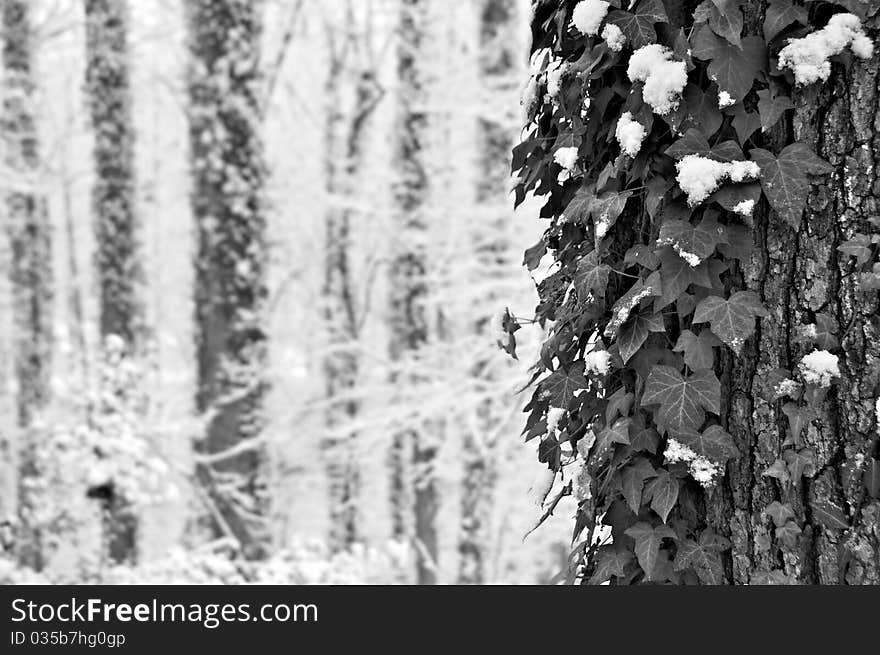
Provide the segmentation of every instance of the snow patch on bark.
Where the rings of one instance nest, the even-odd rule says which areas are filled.
[[[840,377],[840,373],[838,365],[838,357],[825,350],[814,350],[813,352],[803,357],[798,367],[805,382],[823,387],[830,386],[832,379]]]
[[[832,16],[825,27],[802,38],[789,40],[788,44],[780,51],[778,59],[780,68],[787,68],[793,71],[797,85],[807,85],[828,78],[831,70],[830,57],[841,53],[848,45],[857,57],[867,59],[873,55],[873,44],[864,31],[858,17],[850,13],[842,13]]]

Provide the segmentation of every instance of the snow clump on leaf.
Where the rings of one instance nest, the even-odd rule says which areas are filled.
[[[587,353],[584,357],[585,371],[598,375],[603,375],[607,374],[610,368],[610,362],[611,356],[608,351],[594,351]]]
[[[616,24],[607,24],[603,29],[601,35],[609,49],[614,52],[620,52],[625,44],[626,38],[621,29]]]
[[[642,94],[644,101],[652,106],[654,113],[665,115],[678,106],[681,94],[687,83],[687,71],[685,62],[672,59],[673,53],[669,48],[659,44],[649,44],[635,51],[630,58],[627,73],[629,79],[633,82],[640,81],[644,83]]]
[[[718,104],[719,108],[724,108],[732,105],[736,103],[736,99],[731,96],[727,91],[721,90],[718,95]]]
[[[719,466],[707,458],[698,454],[688,446],[670,437],[663,455],[669,463],[686,463],[693,478],[704,487],[708,487],[719,472]]]
[[[828,79],[831,69],[829,58],[842,52],[848,45],[856,56],[866,60],[873,55],[873,44],[864,31],[858,17],[850,13],[841,13],[833,16],[825,27],[802,38],[789,40],[788,44],[779,52],[779,68],[788,68],[793,72],[797,85],[805,85]]]
[[[548,65],[546,76],[547,93],[552,97],[557,97],[561,91],[562,78],[567,69],[567,64],[563,61],[555,61]]]
[[[733,207],[733,211],[738,214],[745,217],[747,216],[751,216],[754,208],[755,201],[752,199],[748,199],[742,201],[738,203]]]
[[[748,161],[720,162],[706,157],[691,154],[684,157],[676,164],[678,184],[688,197],[688,204],[692,206],[701,202],[717,189],[726,178],[730,178],[734,182],[741,182],[748,178],[757,178],[760,174],[760,169],[755,162]]]
[[[578,148],[574,147],[564,147],[558,149],[554,154],[554,161],[565,169],[569,171],[573,170],[578,160]]]
[[[617,123],[615,134],[617,140],[622,150],[631,157],[635,157],[639,151],[646,135],[645,127],[640,122],[633,120],[631,112],[624,112],[621,116]]]
[[[594,36],[599,33],[599,28],[608,11],[609,2],[602,0],[582,0],[575,7],[572,14],[572,23],[578,31],[587,36]]]

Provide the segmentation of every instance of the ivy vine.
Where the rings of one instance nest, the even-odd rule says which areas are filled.
[[[577,462],[579,474],[560,493],[574,493],[578,502],[574,549],[581,578],[590,583],[717,583],[723,580],[722,554],[730,543],[707,526],[699,511],[738,449],[721,423],[721,385],[716,373],[722,347],[739,354],[766,310],[755,292],[742,288],[738,262],[749,259],[754,243],[752,215],[767,211],[797,229],[802,220],[811,178],[833,170],[803,143],[791,143],[778,123],[794,105],[789,94],[810,75],[824,80],[827,59],[844,64],[871,51],[858,27],[870,5],[854,1],[794,3],[790,0],[770,0],[760,23],[745,0],[709,0],[684,7],[651,0],[605,2],[552,0],[536,3],[532,74],[523,101],[528,126],[513,153],[516,205],[530,195],[546,198],[539,215],[550,222],[540,241],[524,253],[528,270],[550,269],[538,284],[537,321],[549,328],[535,370],[524,435],[539,440],[538,459],[555,472]],[[769,388],[782,402],[791,427],[782,458],[764,473],[788,484],[813,473],[814,455],[800,440],[813,406],[835,380],[836,323],[821,313],[802,335],[818,352],[814,368],[775,372]],[[854,258],[864,291],[880,288],[879,237],[859,234],[839,248]],[[765,509],[779,542],[794,547],[800,531],[791,507],[776,501]],[[504,316],[505,348],[514,356],[520,320],[508,313]],[[803,39],[825,27],[844,30],[845,39],[821,50],[830,39]],[[828,507],[815,512],[830,523],[847,521],[840,508]],[[681,27],[672,27],[667,10],[689,14],[673,18]],[[595,539],[602,525],[611,539]]]

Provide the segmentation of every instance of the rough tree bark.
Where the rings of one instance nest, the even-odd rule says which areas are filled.
[[[355,454],[357,434],[346,427],[359,413],[359,402],[353,396],[360,374],[360,361],[356,351],[360,332],[361,319],[356,301],[357,285],[352,266],[352,224],[357,216],[349,204],[354,198],[363,161],[365,131],[382,94],[359,37],[355,35],[337,36],[335,26],[327,29],[331,53],[325,90],[327,99],[326,120],[325,181],[330,203],[325,223],[323,302],[323,317],[328,339],[328,352],[323,361],[325,392],[328,403],[326,426],[330,434],[324,441],[322,453],[326,460],[330,519],[330,547],[335,550],[345,549],[358,540],[358,504],[360,473]],[[346,8],[346,24],[353,25],[353,8],[349,3]]]
[[[259,84],[260,2],[249,0],[196,0],[187,3],[191,58],[189,79],[190,127],[193,185],[191,201],[197,226],[198,242],[195,266],[195,297],[198,373],[197,409],[207,418],[206,435],[198,442],[198,476],[218,510],[205,520],[215,536],[230,536],[239,540],[247,557],[263,557],[270,538],[266,523],[268,504],[264,474],[265,449],[260,437],[264,426],[263,405],[267,384],[265,371],[266,337],[263,313],[266,295],[265,269],[266,259],[263,144],[260,133],[261,117],[258,105]]]
[[[87,65],[86,70],[86,91],[94,137],[95,182],[91,193],[97,250],[95,258],[99,291],[99,323],[102,340],[119,337],[124,341],[126,357],[137,352],[143,331],[142,268],[138,240],[139,225],[135,210],[134,136],[131,112],[131,97],[128,49],[128,6],[126,1],[102,0],[85,0]],[[104,502],[105,537],[110,560],[117,562],[132,561],[136,558],[137,518],[128,502],[112,485],[94,494]]]
[[[425,86],[423,78],[426,0],[401,0],[399,8],[397,58],[397,108],[394,161],[396,179],[394,187],[393,250],[390,271],[390,350],[392,359],[399,362],[428,342],[429,334],[425,303],[427,294],[425,245],[427,240],[428,222],[425,212],[428,181],[425,143],[428,120],[425,105]],[[438,504],[433,468],[437,448],[425,432],[416,426],[403,429],[394,434],[391,452],[393,529],[395,537],[413,537],[419,551],[417,577],[419,584],[436,583],[437,537],[435,522]],[[416,374],[408,372],[409,380],[399,374],[392,382],[396,385],[412,385],[418,382]],[[410,508],[414,509],[413,520],[409,519]]]
[[[18,446],[18,508],[24,530],[21,547],[21,562],[39,571],[44,564],[39,532],[33,525],[30,483],[38,472],[34,468],[34,449],[38,447],[32,432],[33,422],[48,400],[52,349],[52,331],[53,277],[51,265],[51,235],[45,195],[37,189],[41,163],[34,108],[34,82],[32,70],[31,33],[28,1],[4,0],[2,8],[4,96],[0,125],[5,167],[16,176],[5,198],[6,230],[11,258],[9,265],[14,331],[14,373],[17,389],[15,404],[16,421],[21,437]]]
[[[505,275],[511,249],[510,213],[506,207],[509,178],[508,155],[515,136],[504,121],[505,114],[490,99],[504,100],[507,96],[500,91],[510,85],[516,74],[519,42],[516,36],[519,16],[517,0],[483,0],[480,7],[478,68],[480,82],[487,98],[478,125],[479,177],[477,181],[477,203],[482,213],[494,215],[485,221],[475,222],[472,240],[476,247],[476,256],[481,267],[489,275]],[[463,455],[464,465],[462,484],[458,582],[462,584],[481,584],[485,582],[486,554],[489,547],[489,523],[497,473],[489,439],[497,425],[493,401],[485,401],[479,408],[479,432],[465,434]],[[474,363],[474,374],[478,377],[493,376],[489,358]],[[475,333],[488,340],[491,319],[486,315],[474,325]],[[499,294],[483,298],[483,308],[491,311],[504,301]]]
[[[735,437],[743,457],[731,464],[723,487],[706,503],[710,521],[734,542],[727,572],[731,583],[761,582],[765,571],[781,572],[780,580],[809,584],[880,584],[880,501],[869,497],[862,479],[873,458],[878,458],[878,419],[875,405],[880,389],[880,326],[878,294],[859,292],[851,258],[836,249],[856,231],[871,233],[868,219],[878,214],[880,142],[878,54],[869,61],[855,61],[851,67],[835,64],[829,81],[793,90],[795,110],[767,137],[778,145],[803,140],[836,169],[830,176],[814,179],[801,225],[796,231],[767,210],[756,215],[757,252],[741,273],[744,286],[760,293],[772,314],[761,320],[756,335],[740,358],[727,357],[723,364],[722,398],[728,431]],[[780,403],[763,400],[758,388],[763,375],[773,368],[793,368],[807,351],[796,339],[821,311],[831,315],[837,323],[841,377],[820,406],[813,407],[818,417],[806,426],[802,440],[815,452],[815,474],[801,479],[792,492],[762,473],[778,458],[788,423]],[[772,530],[762,510],[775,499],[792,505],[802,531],[797,550],[769,548]],[[835,530],[819,520],[816,509],[832,505],[842,510],[849,528]],[[757,25],[762,18],[762,2],[750,2],[747,8],[748,24]],[[876,16],[864,24],[875,44],[880,21]]]

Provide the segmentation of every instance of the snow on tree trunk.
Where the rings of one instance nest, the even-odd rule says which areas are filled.
[[[857,231],[870,233],[868,220],[878,215],[880,140],[876,118],[880,109],[878,54],[849,68],[835,65],[827,83],[796,88],[792,96],[796,110],[772,130],[768,137],[778,145],[803,140],[836,169],[830,176],[813,179],[802,221],[796,230],[773,214],[756,213],[755,229],[759,247],[741,274],[745,288],[759,290],[772,314],[761,320],[754,340],[739,358],[728,356],[724,362],[721,395],[727,426],[744,457],[731,464],[724,486],[707,500],[708,520],[734,543],[727,573],[732,583],[793,582],[804,584],[880,584],[880,500],[871,497],[864,480],[877,466],[880,417],[875,404],[880,388],[880,335],[878,294],[859,290],[851,256],[837,249]],[[817,321],[831,320],[831,331],[840,341],[840,378],[820,404],[809,408],[815,413],[801,434],[804,456],[811,461],[803,476],[787,481],[762,474],[777,461],[790,423],[779,402],[767,402],[759,391],[772,368],[794,369],[811,348],[802,339],[817,325]],[[791,507],[802,533],[794,549],[772,537],[772,523],[763,510],[775,500]],[[876,17],[864,25],[875,39],[880,22]],[[761,3],[749,4],[752,21],[758,22]]]
[[[399,10],[397,57],[397,115],[393,166],[397,176],[394,187],[393,246],[390,273],[390,348],[392,360],[400,363],[426,344],[429,337],[426,303],[428,288],[426,278],[426,239],[428,231],[426,200],[429,186],[425,148],[428,118],[424,104],[426,91],[423,76],[423,54],[426,7],[426,0],[401,0]],[[424,426],[410,426],[392,435],[392,518],[395,537],[412,536],[419,552],[417,576],[420,584],[436,583],[437,539],[435,520],[438,504],[434,465],[437,448]],[[405,373],[396,375],[393,384],[406,388],[418,384],[419,376],[411,367],[404,366]]]
[[[267,385],[265,370],[266,335],[263,314],[266,295],[265,269],[267,261],[263,146],[261,136],[261,114],[258,106],[259,82],[260,3],[249,0],[196,0],[187,3],[191,56],[189,83],[190,136],[193,180],[192,205],[197,227],[195,298],[198,371],[197,409],[207,418],[206,435],[198,442],[198,478],[216,507],[206,521],[215,536],[228,536],[239,540],[247,557],[264,556],[270,538],[266,523],[268,505],[264,467],[265,449],[261,436],[264,424],[263,405]]]
[[[4,95],[0,128],[4,153],[4,164],[16,177],[5,197],[6,215],[6,231],[12,258],[9,265],[14,333],[14,373],[17,389],[15,404],[17,426],[20,431],[18,486],[20,515],[24,529],[21,550],[22,562],[39,570],[44,565],[38,531],[32,529],[35,507],[31,506],[31,485],[37,482],[33,451],[40,446],[34,440],[33,423],[48,400],[52,344],[51,320],[53,303],[50,229],[45,196],[38,188],[40,157],[34,110],[34,83],[32,71],[31,32],[28,13],[28,2],[8,1],[2,4]]]
[[[480,6],[478,68],[480,83],[485,99],[478,125],[479,176],[477,180],[477,204],[482,220],[473,222],[471,242],[475,244],[477,264],[488,278],[503,276],[510,259],[512,245],[510,237],[511,221],[507,201],[509,182],[509,153],[515,137],[505,119],[504,107],[497,107],[498,100],[507,101],[510,94],[503,94],[505,87],[518,86],[516,80],[519,41],[516,37],[519,15],[517,0],[483,0]],[[498,411],[493,400],[485,400],[478,407],[478,431],[469,430],[465,435],[463,453],[464,469],[462,481],[458,582],[464,584],[483,584],[486,579],[486,560],[490,546],[490,525],[493,498],[498,474],[493,457],[495,444],[490,442],[490,435],[497,430]],[[475,377],[484,377],[491,384],[500,384],[488,356],[473,366]],[[500,292],[487,294],[480,302],[485,312],[497,311],[505,301]],[[473,328],[477,335],[490,343],[491,315],[480,317]]]
[[[357,352],[361,318],[358,314],[356,279],[352,267],[352,223],[357,217],[351,207],[363,162],[365,131],[381,94],[373,71],[358,47],[350,48],[356,36],[345,35],[343,44],[339,44],[331,27],[331,57],[326,86],[326,122],[325,181],[330,203],[325,222],[323,301],[324,326],[328,336],[327,353],[323,362],[325,393],[329,404],[326,420],[327,437],[322,447],[327,471],[330,520],[330,547],[335,550],[345,549],[358,540],[358,504],[360,472],[356,456],[357,432],[345,427],[358,416],[359,402],[353,397],[360,375],[360,364]],[[350,5],[347,20],[352,19]]]
[[[138,239],[139,226],[135,211],[134,151],[134,131],[131,114],[131,97],[128,52],[128,7],[126,2],[111,0],[85,0],[86,28],[86,89],[94,138],[95,182],[91,193],[97,245],[96,264],[99,289],[99,323],[102,340],[122,339],[128,356],[137,351],[143,326],[143,304],[141,295],[142,267]],[[133,561],[136,555],[137,519],[129,503],[112,484],[98,496],[104,501],[105,537],[110,558],[114,562]]]

